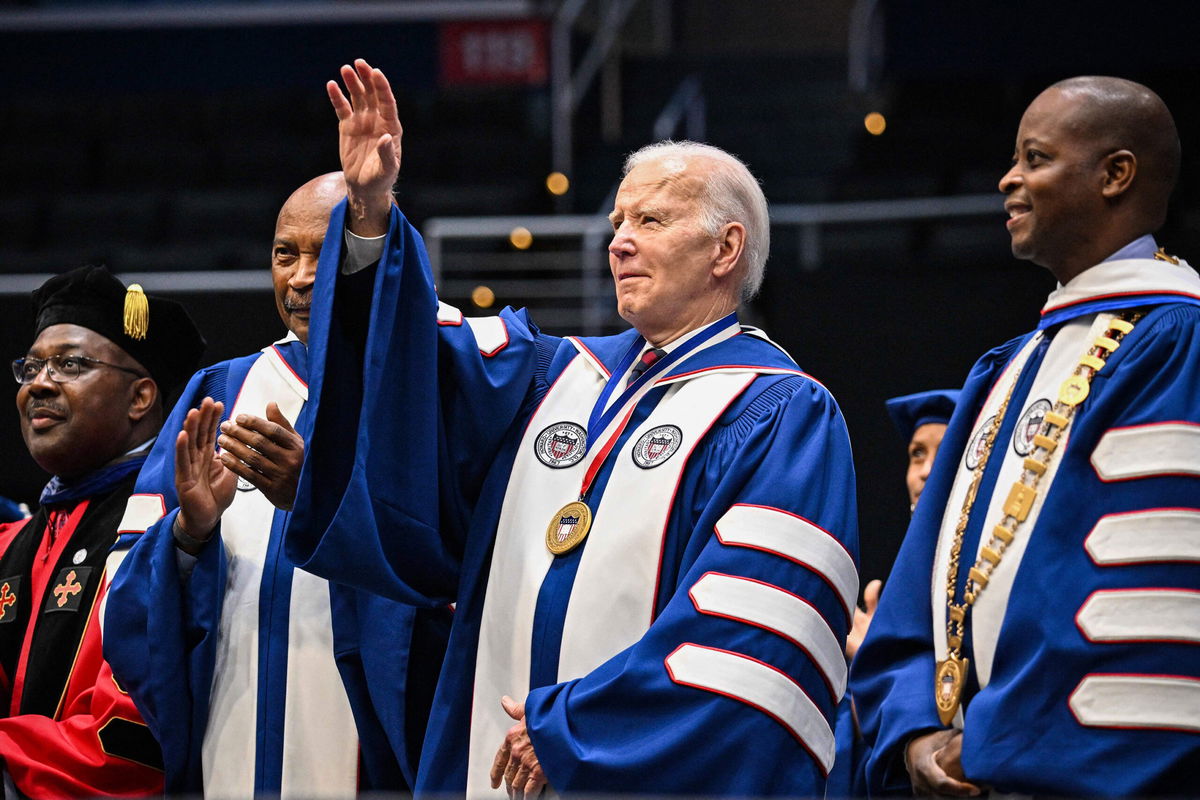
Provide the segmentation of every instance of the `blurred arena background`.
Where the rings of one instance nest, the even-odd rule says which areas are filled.
[[[1158,237],[1169,252],[1200,261],[1200,112],[1195,97],[1200,19],[1189,2],[949,3],[921,0],[435,0],[266,2],[0,2],[0,327],[6,360],[22,354],[30,339],[28,292],[50,274],[94,262],[186,303],[209,339],[206,363],[261,347],[283,334],[270,292],[269,253],[276,211],[291,189],[337,166],[335,121],[322,84],[359,55],[385,71],[397,88],[405,136],[399,202],[434,251],[442,295],[472,315],[525,304],[551,333],[615,329],[605,257],[606,214],[624,153],[662,136],[703,139],[740,155],[760,179],[773,206],[773,245],[764,291],[746,312],[837,396],[848,420],[858,465],[863,581],[886,573],[907,523],[903,444],[883,410],[887,396],[958,385],[979,353],[1030,327],[1053,281],[1043,269],[1011,259],[997,182],[1009,163],[1020,112],[1045,84],[1075,74],[1113,74],[1144,82],[1160,93],[1176,116],[1183,140],[1184,167],[1169,223]],[[0,494],[33,503],[46,478],[24,452],[13,411],[16,384],[8,380],[0,426]]]

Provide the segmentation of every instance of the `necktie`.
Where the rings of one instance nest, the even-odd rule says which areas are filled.
[[[658,348],[653,348],[644,352],[638,361],[634,363],[627,380],[627,385],[631,384],[637,380],[646,370],[660,358],[665,355],[665,351]]]

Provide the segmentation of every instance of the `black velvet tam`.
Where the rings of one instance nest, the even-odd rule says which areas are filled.
[[[154,379],[164,395],[169,394],[197,370],[206,342],[183,306],[177,302],[156,296],[146,296],[148,312],[143,336],[130,335],[125,312],[128,289],[104,267],[85,266],[51,278],[32,293],[35,319],[34,338],[50,325],[73,324],[88,328],[111,340],[142,365]]]

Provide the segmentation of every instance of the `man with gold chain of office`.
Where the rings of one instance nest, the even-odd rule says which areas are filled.
[[[1063,796],[1181,795],[1195,793],[1200,731],[1200,421],[1200,279],[1188,265],[1160,250],[1151,234],[1162,225],[1179,166],[1179,143],[1172,117],[1160,98],[1144,86],[1118,78],[1084,77],[1058,82],[1034,99],[1021,120],[1012,167],[1001,181],[1014,255],[1047,267],[1058,280],[1035,331],[990,351],[972,369],[870,631],[852,669],[852,684],[866,735],[876,740],[867,768],[871,790],[962,796],[989,790]]]

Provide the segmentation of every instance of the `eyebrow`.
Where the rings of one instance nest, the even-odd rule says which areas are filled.
[[[665,219],[669,218],[669,214],[661,207],[646,206],[646,207],[630,209],[629,214],[636,217],[645,216],[651,216],[661,219]],[[617,220],[626,215],[616,209],[608,215],[609,222],[615,224]]]
[[[35,354],[32,348],[27,351],[24,357],[29,358],[44,359],[52,356],[75,355],[84,355],[84,347],[83,343],[76,341],[59,344],[47,347],[46,351],[47,355],[39,355]]]

